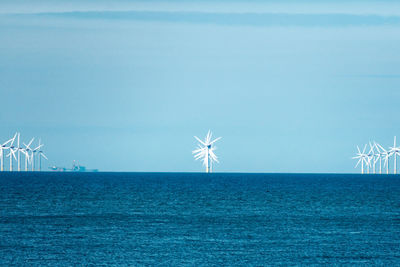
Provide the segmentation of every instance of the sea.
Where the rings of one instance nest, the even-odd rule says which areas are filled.
[[[390,175],[318,174],[176,173],[139,173],[17,172],[2,172],[0,176],[0,266],[272,266],[339,265],[366,266],[371,265],[400,266],[400,176]]]

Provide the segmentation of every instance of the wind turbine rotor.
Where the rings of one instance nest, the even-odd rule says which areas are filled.
[[[212,163],[215,162],[213,161],[218,162],[217,156],[215,155],[214,151],[216,148],[212,145],[217,141],[222,138],[221,137],[217,138],[214,140],[212,140],[212,133],[209,129],[204,140],[205,141],[200,140],[197,136],[193,136],[200,144],[197,145],[197,149],[193,150],[192,153],[194,156],[195,160],[197,160],[201,159],[203,163],[204,166],[206,166],[206,172],[210,172],[212,168]]]

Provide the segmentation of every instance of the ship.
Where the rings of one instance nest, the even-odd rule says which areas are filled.
[[[98,169],[88,169],[84,166],[80,165],[77,161],[74,160],[72,166],[72,168],[70,168],[55,166],[50,167],[48,168],[52,171],[67,172],[98,172]]]

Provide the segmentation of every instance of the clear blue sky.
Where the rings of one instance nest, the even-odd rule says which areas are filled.
[[[89,168],[114,171],[203,171],[202,163],[194,161],[191,153],[196,144],[193,134],[203,138],[209,129],[222,138],[217,144],[220,164],[214,167],[216,171],[269,172],[357,172],[351,159],[357,146],[375,140],[389,147],[395,134],[400,137],[400,4],[396,1],[276,1],[97,1],[31,1],[7,1],[0,2],[0,141],[8,139],[17,129],[25,141],[34,136],[42,138],[50,165],[70,166],[74,158]]]

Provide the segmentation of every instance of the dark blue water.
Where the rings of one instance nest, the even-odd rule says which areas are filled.
[[[101,265],[256,265],[279,264],[285,265],[306,264],[400,265],[400,176],[273,174],[228,174],[114,173],[0,173],[0,265]]]

